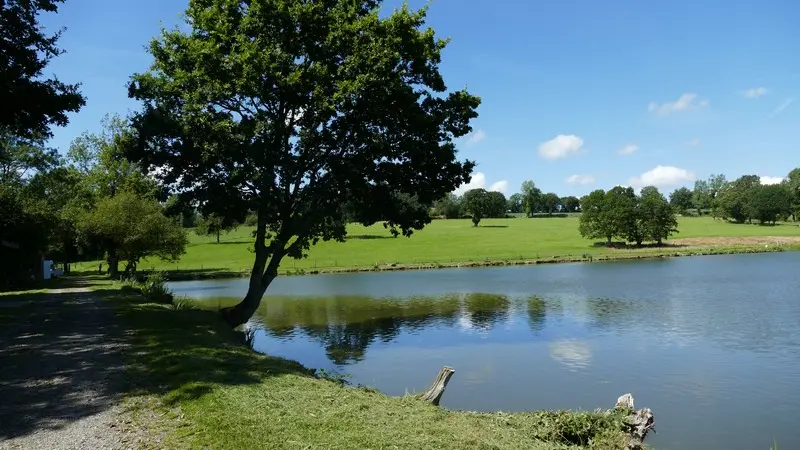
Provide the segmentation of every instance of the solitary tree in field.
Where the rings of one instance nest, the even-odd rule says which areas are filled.
[[[530,180],[527,180],[522,183],[521,189],[521,193],[523,200],[523,210],[526,214],[526,216],[531,217],[534,213],[538,211],[541,205],[542,191],[537,187],[536,187],[534,182]]]
[[[464,209],[471,217],[474,226],[477,227],[482,219],[490,216],[492,207],[489,192],[482,188],[478,188],[467,191],[463,196],[463,205]]]
[[[346,201],[362,212],[356,215],[365,225],[381,219],[390,229],[407,236],[430,221],[427,211],[406,208],[405,197],[414,196],[419,204],[429,205],[469,180],[474,163],[457,161],[454,139],[468,134],[480,100],[466,91],[448,91],[438,67],[446,41],[437,38],[433,30],[423,28],[426,10],[412,11],[405,7],[381,18],[378,0],[326,1],[288,0],[190,0],[186,15],[191,31],[166,30],[149,45],[155,61],[149,72],[133,76],[129,94],[145,105],[135,119],[139,135],[139,147],[128,156],[158,170],[159,179],[206,210],[241,222],[248,210],[257,213],[254,248],[255,255],[247,294],[239,304],[222,312],[230,326],[242,324],[253,315],[285,256],[301,258],[318,239],[343,241],[346,233],[342,204]]]
[[[214,213],[211,213],[204,217],[201,217],[197,222],[195,229],[195,233],[202,236],[216,236],[216,243],[220,243],[220,236],[222,232],[227,233],[236,229],[240,225],[236,222],[232,221],[226,221],[226,219]]]
[[[673,207],[669,204],[664,196],[653,186],[643,187],[641,191],[637,209],[639,225],[645,239],[655,241],[660,246],[664,240],[674,233],[678,232],[677,227],[677,221]]]

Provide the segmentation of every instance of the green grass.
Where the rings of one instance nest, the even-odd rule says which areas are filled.
[[[605,258],[648,256],[662,254],[702,253],[711,249],[724,252],[745,248],[763,248],[765,243],[741,242],[704,243],[677,247],[630,249],[609,249],[581,237],[578,232],[578,218],[574,216],[565,218],[507,219],[483,220],[480,227],[472,227],[470,220],[436,220],[410,238],[393,238],[380,224],[370,227],[350,225],[347,243],[322,242],[311,249],[308,258],[301,260],[285,259],[281,267],[284,272],[292,272],[325,269],[369,268],[378,265],[444,265],[467,262],[572,259],[580,259],[586,256]],[[190,232],[190,243],[185,254],[177,264],[151,260],[142,262],[139,268],[173,271],[248,271],[252,263],[252,229],[244,227],[223,236],[218,245],[213,237],[200,237]],[[722,237],[727,238],[782,237],[800,237],[800,228],[794,223],[773,226],[741,225],[726,223],[706,217],[684,217],[679,220],[679,233],[673,239]],[[97,262],[74,265],[77,270],[96,270]]]
[[[254,353],[246,344],[247,334],[227,327],[215,312],[193,308],[188,303],[178,306],[153,303],[123,290],[122,284],[83,283],[93,289],[93,294],[115,305],[119,322],[130,338],[131,345],[126,352],[129,368],[123,394],[134,421],[132,427],[150,435],[143,445],[150,448],[279,449],[527,449],[540,450],[573,449],[624,449],[624,420],[621,412],[542,411],[526,413],[478,413],[453,411],[429,405],[412,396],[390,397],[370,389],[346,386],[333,377],[321,376],[295,362]],[[55,291],[24,292],[33,301],[25,307],[0,309],[0,325],[30,311],[37,296],[60,295]]]

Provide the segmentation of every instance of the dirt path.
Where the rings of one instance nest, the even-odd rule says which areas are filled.
[[[88,449],[93,450],[131,448],[133,439],[123,430],[126,417],[120,402],[120,388],[123,382],[123,363],[122,352],[125,347],[125,333],[116,323],[112,305],[99,299],[85,288],[70,288],[29,296],[27,301],[0,302],[0,312],[7,318],[0,325],[0,449]]]

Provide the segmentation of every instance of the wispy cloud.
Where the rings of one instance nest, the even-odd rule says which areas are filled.
[[[554,160],[564,158],[578,153],[582,147],[584,142],[581,138],[575,135],[559,135],[554,138],[541,144],[538,149],[539,154],[543,159]]]
[[[465,143],[468,147],[479,143],[486,139],[487,135],[483,130],[479,129],[467,135]]]
[[[692,147],[696,147],[700,145],[701,144],[701,140],[698,138],[694,138],[689,140],[684,143],[687,146]]]
[[[775,117],[791,106],[794,101],[794,98],[787,98],[767,117],[767,119],[771,119]]]
[[[591,175],[585,175],[576,174],[568,176],[565,180],[566,183],[572,185],[587,185],[595,183],[595,177]]]
[[[709,105],[708,100],[698,98],[697,94],[693,93],[685,93],[676,100],[671,102],[667,102],[660,104],[652,102],[648,105],[648,111],[657,115],[664,116],[674,113],[707,106]]]
[[[619,149],[618,152],[621,155],[629,155],[635,153],[641,148],[637,145],[633,144],[627,144]]]
[[[746,98],[751,99],[755,99],[765,95],[769,92],[765,87],[757,87],[755,88],[748,89],[742,92],[742,95]]]

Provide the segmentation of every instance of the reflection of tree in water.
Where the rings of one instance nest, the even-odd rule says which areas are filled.
[[[489,329],[508,314],[511,303],[505,295],[471,294],[467,295],[447,295],[439,297],[422,297],[400,300],[351,297],[306,298],[278,297],[268,299],[269,313],[260,310],[261,320],[267,333],[275,337],[291,337],[297,329],[324,346],[328,357],[332,362],[341,365],[362,360],[368,347],[377,340],[387,343],[395,339],[402,330],[415,331],[438,326],[453,326],[461,316],[467,316],[476,328]]]
[[[468,294],[465,303],[465,308],[469,315],[470,321],[473,327],[482,330],[490,330],[497,323],[504,319],[509,312],[510,302],[507,296],[503,295],[474,293],[475,294]]]
[[[533,296],[528,299],[527,309],[530,327],[533,331],[538,332],[544,328],[547,312],[547,306],[544,300],[537,296]]]

